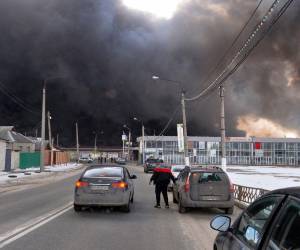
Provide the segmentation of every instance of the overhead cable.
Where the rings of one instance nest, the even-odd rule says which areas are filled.
[[[294,1],[292,0],[285,1],[279,0],[275,0],[261,20],[255,27],[248,37],[248,38],[242,47],[238,51],[232,59],[231,61],[218,76],[210,85],[205,88],[197,95],[193,97],[184,99],[187,101],[193,101],[198,99],[203,96],[208,94],[212,91],[221,86],[226,79],[235,72],[242,63],[250,54],[253,50],[267,34],[290,5]],[[271,19],[271,16],[279,5],[280,2],[285,2],[281,8],[271,22],[271,23],[263,32],[262,36],[258,38],[256,42],[254,42],[258,35],[257,34],[263,29],[267,22],[267,21]],[[254,43],[252,46],[250,45],[253,41]],[[240,58],[240,60],[236,59]]]

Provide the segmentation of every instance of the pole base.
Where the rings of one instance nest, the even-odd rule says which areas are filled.
[[[225,157],[223,158],[221,158],[221,165],[222,169],[226,172],[227,168],[227,162]]]
[[[185,166],[190,166],[190,162],[189,157],[185,157]]]

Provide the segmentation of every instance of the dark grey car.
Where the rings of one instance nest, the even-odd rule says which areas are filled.
[[[180,213],[185,213],[187,208],[196,207],[201,207],[220,208],[224,209],[226,213],[231,214],[233,213],[234,205],[234,191],[233,186],[229,179],[228,175],[220,168],[216,167],[187,167],[183,170],[182,170],[178,176],[176,184],[174,184],[173,189],[173,199],[174,203],[178,203],[178,208]]]
[[[300,250],[300,187],[296,187],[294,188],[289,188],[276,190],[268,193],[258,199],[247,208],[239,217],[231,227],[231,217],[223,216],[217,216],[212,220],[211,225],[212,228],[220,232],[216,238],[214,245],[214,250],[250,250],[254,249],[261,250]]]
[[[96,166],[91,166],[86,169],[76,183],[74,198],[74,209],[76,212],[81,211],[82,207],[99,206],[108,206],[112,207],[115,206],[122,207],[124,211],[129,212],[130,210],[130,202],[133,202],[134,192],[134,185],[132,179],[136,179],[136,175],[130,175],[129,171],[125,167],[116,165],[100,165]]]

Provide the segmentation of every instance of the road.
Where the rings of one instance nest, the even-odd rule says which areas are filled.
[[[0,246],[7,250],[56,250],[97,249],[110,250],[127,249],[138,250],[143,249],[147,250],[160,249],[166,250],[199,249],[212,249],[216,232],[210,229],[209,224],[211,218],[222,211],[217,209],[201,209],[193,210],[186,214],[178,214],[176,205],[170,202],[171,209],[154,209],[154,187],[148,185],[150,174],[144,174],[141,167],[135,166],[128,166],[129,171],[137,175],[135,195],[135,200],[131,209],[131,213],[127,214],[120,211],[112,211],[108,209],[100,209],[75,213],[72,208],[74,182],[78,178],[79,174],[53,183],[0,196]],[[236,209],[233,218],[239,214],[240,210]]]

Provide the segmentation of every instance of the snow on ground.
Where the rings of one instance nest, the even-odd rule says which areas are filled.
[[[260,188],[268,190],[272,190],[280,188],[296,186],[300,186],[300,167],[285,167],[263,166],[228,166],[227,169],[228,174],[230,177],[231,181],[235,184],[244,186]]]
[[[83,165],[81,164],[73,163],[70,163],[66,164],[50,166],[45,166],[45,172],[41,173],[37,172],[41,169],[39,167],[23,169],[19,169],[9,173],[5,172],[0,172],[0,184],[4,184],[9,181],[14,180],[20,180],[25,178],[32,177],[31,178],[38,175],[40,177],[49,175],[49,173],[54,172],[65,172],[69,171],[74,170],[81,167]]]

